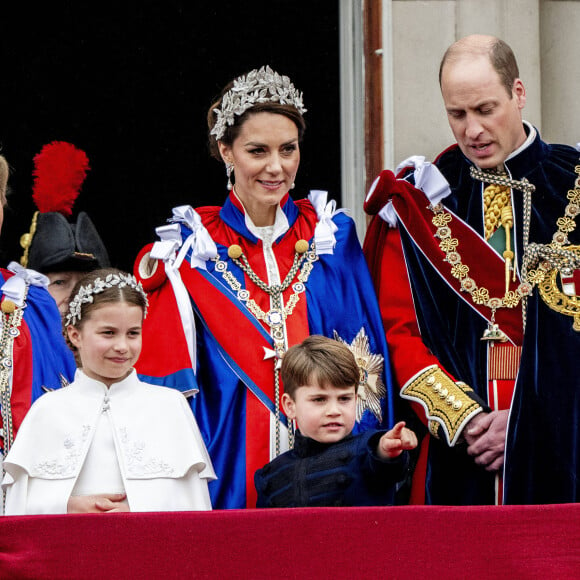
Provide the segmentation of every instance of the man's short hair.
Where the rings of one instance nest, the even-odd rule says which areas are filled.
[[[356,387],[360,379],[360,370],[353,354],[346,344],[320,335],[312,335],[299,344],[292,346],[285,354],[282,361],[281,374],[285,392],[293,399],[298,388],[312,382],[320,385],[327,384],[340,388]]]
[[[442,73],[444,65],[448,62],[458,61],[460,57],[467,54],[478,55],[487,55],[494,69],[498,74],[502,83],[511,99],[513,86],[516,79],[519,78],[519,70],[516,58],[510,46],[504,41],[498,38],[493,37],[489,37],[479,42],[469,41],[470,37],[466,37],[465,39],[461,39],[450,46],[445,53],[441,61],[439,71],[439,82],[441,86]]]

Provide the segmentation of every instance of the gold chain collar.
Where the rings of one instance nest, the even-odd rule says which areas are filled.
[[[445,254],[444,260],[450,264],[452,276],[460,281],[462,291],[468,292],[475,304],[483,305],[491,309],[491,324],[482,339],[505,340],[505,336],[494,323],[494,313],[499,308],[515,308],[521,301],[523,308],[523,320],[525,328],[525,300],[531,294],[534,286],[544,282],[550,273],[551,286],[555,286],[555,275],[558,271],[569,274],[575,269],[580,267],[580,246],[570,246],[568,236],[576,227],[576,218],[580,213],[580,165],[576,165],[575,172],[578,176],[575,181],[574,188],[568,191],[567,196],[569,202],[565,209],[565,215],[556,221],[557,229],[550,244],[528,244],[531,214],[531,195],[536,187],[525,179],[517,181],[501,174],[483,171],[471,166],[470,171],[472,177],[481,181],[517,189],[524,193],[524,217],[523,230],[524,252],[522,267],[522,281],[515,290],[507,289],[503,297],[491,297],[488,288],[478,286],[473,278],[469,277],[469,266],[465,265],[458,250],[459,242],[453,235],[450,225],[453,216],[446,211],[441,203],[428,207],[435,214],[431,222],[438,228],[434,236],[440,240],[439,247]],[[566,307],[556,307],[547,300],[548,289],[541,289],[541,295],[551,308],[575,317],[574,328],[580,331],[580,304],[568,299]]]
[[[435,214],[431,221],[437,228],[434,236],[440,240],[439,245],[440,249],[446,254],[444,260],[450,264],[452,276],[460,281],[461,290],[470,294],[472,299],[475,304],[487,306],[494,312],[501,307],[512,308],[518,305],[522,297],[531,294],[532,286],[525,281],[520,283],[516,290],[507,290],[503,297],[491,297],[488,289],[477,284],[475,280],[468,275],[471,268],[462,262],[462,258],[458,250],[459,240],[455,238],[449,225],[453,218],[451,214],[445,211],[443,206],[440,202],[437,206],[430,205],[429,209]]]
[[[580,256],[577,251],[571,249],[568,235],[576,229],[576,219],[580,212],[580,165],[576,165],[575,172],[578,176],[575,181],[574,188],[567,192],[567,198],[569,202],[565,209],[565,215],[557,220],[558,230],[554,233],[551,244],[530,244],[524,256],[522,271],[525,272],[529,281],[536,284],[543,280],[546,271],[556,268],[564,272],[573,270],[580,267]],[[539,270],[531,270],[537,266]]]
[[[276,350],[284,350],[283,322],[290,316],[299,300],[300,294],[306,290],[305,285],[313,268],[313,264],[318,258],[315,249],[314,242],[309,246],[305,240],[299,240],[296,244],[296,250],[293,264],[282,284],[271,286],[263,281],[259,277],[252,269],[240,246],[234,244],[228,248],[228,255],[232,261],[238,265],[259,288],[273,298],[274,306],[267,312],[261,309],[250,294],[227,268],[227,263],[218,257],[213,259],[216,269],[234,292],[239,300],[244,303],[256,318],[266,323],[272,330],[272,335],[275,341]],[[281,306],[281,298],[284,291],[289,288],[295,277],[297,281],[292,285],[293,293],[285,306]]]
[[[271,297],[272,305],[268,312],[263,311],[249,293],[228,269],[228,263],[218,257],[213,258],[216,271],[221,273],[223,279],[236,294],[237,298],[245,304],[254,317],[268,325],[274,344],[275,355],[274,364],[275,445],[275,453],[277,457],[280,453],[280,370],[281,360],[286,349],[286,334],[285,321],[292,313],[306,287],[306,283],[313,268],[314,262],[318,260],[314,240],[310,246],[306,240],[297,240],[295,247],[295,254],[293,264],[284,280],[281,284],[271,286],[259,278],[250,265],[240,246],[235,244],[228,248],[228,257],[245,272],[248,277],[263,291]],[[282,293],[292,285],[293,291],[286,304],[283,303]],[[294,436],[293,427],[289,422],[288,428],[290,449],[292,448]],[[298,281],[291,284],[294,279]]]

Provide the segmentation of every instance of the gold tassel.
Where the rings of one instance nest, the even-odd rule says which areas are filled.
[[[505,258],[505,271],[506,293],[509,291],[511,265],[514,258],[514,253],[511,249],[510,230],[513,225],[512,207],[508,204],[503,207],[501,211],[501,222],[505,230],[506,238],[506,249],[503,253],[503,257]],[[515,276],[515,267],[514,269],[514,278]]]

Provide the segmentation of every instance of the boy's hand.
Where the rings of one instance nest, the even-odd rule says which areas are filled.
[[[390,459],[398,457],[403,451],[413,449],[417,446],[418,442],[417,438],[414,432],[404,426],[406,422],[402,421],[397,423],[394,427],[382,436],[379,442],[377,451],[380,457],[384,459]]]

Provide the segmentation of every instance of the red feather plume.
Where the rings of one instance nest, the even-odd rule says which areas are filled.
[[[55,141],[46,145],[42,149],[34,158],[34,162],[32,196],[37,208],[41,213],[52,212],[58,212],[69,217],[72,213],[72,208],[89,169],[89,161],[85,152],[66,142]]]

